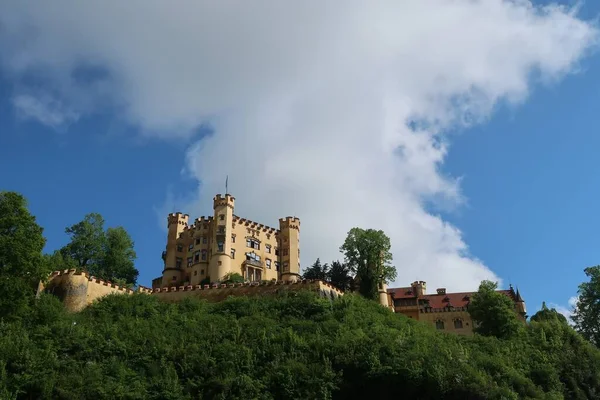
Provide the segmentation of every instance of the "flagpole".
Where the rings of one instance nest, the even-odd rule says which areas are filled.
[[[228,175],[226,177],[226,181],[225,186],[226,188],[225,193],[227,196],[228,192]]]

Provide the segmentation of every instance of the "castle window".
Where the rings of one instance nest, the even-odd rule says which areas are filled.
[[[188,257],[187,260],[187,266],[190,267],[191,267],[192,263],[193,263],[193,259],[192,257]]]
[[[173,281],[176,281],[177,279],[176,275],[175,277],[174,275],[172,278]]]
[[[279,256],[279,250],[276,246],[275,251],[275,255],[278,256]]]
[[[289,264],[288,262],[284,262],[283,265],[283,272],[288,272],[289,270]]]
[[[189,251],[192,251],[194,246],[193,243],[189,245]]]
[[[232,248],[231,251],[231,258],[234,259],[235,259],[235,249]]]
[[[224,220],[225,219],[225,215],[224,214],[220,214],[219,217],[220,220]]]
[[[199,245],[200,243],[200,238],[196,238],[195,241],[195,245]]]
[[[197,276],[197,271],[194,271],[194,276]]]
[[[196,251],[194,254],[194,261],[197,262],[200,260],[200,251]]]
[[[222,261],[219,261],[217,262],[219,267],[220,266],[222,265]]]
[[[266,259],[266,264],[267,268],[271,269],[271,261],[270,259]]]
[[[207,238],[205,237],[202,238],[202,243],[205,244],[207,244]]]
[[[182,258],[176,258],[176,268],[179,269],[181,268],[182,264]]]
[[[265,249],[267,253],[271,253],[271,250],[272,246],[267,244],[266,246],[265,244]]]
[[[444,322],[440,320],[437,320],[436,323],[436,329],[441,330],[445,329],[444,328]]]
[[[246,253],[246,260],[253,261],[253,260],[256,261],[260,262],[261,261],[261,257],[255,253],[253,252],[249,253]]]
[[[288,249],[284,249],[283,252],[283,256],[288,256],[289,252],[288,253]]]
[[[203,227],[203,229],[208,229],[208,224],[204,224]]]
[[[463,321],[460,319],[455,319],[454,322],[454,328],[457,329],[462,329],[463,327]]]
[[[200,274],[201,272],[201,276],[204,276],[204,269],[201,269]]]
[[[232,235],[231,238],[232,243],[235,243],[235,240],[236,236],[234,235]]]
[[[224,250],[224,246],[223,242],[219,242],[217,243],[218,247],[218,252],[223,252]]]
[[[182,252],[183,250],[183,246],[181,245],[177,245],[177,249],[176,247],[177,252]]]
[[[280,271],[280,264],[277,260],[275,263],[276,271]]]
[[[206,261],[207,259],[207,254],[206,250],[202,250],[202,254],[201,252],[202,256],[201,257],[202,261]]]
[[[246,242],[247,247],[254,248],[252,249],[260,250],[260,243],[254,239],[248,238],[247,237]]]

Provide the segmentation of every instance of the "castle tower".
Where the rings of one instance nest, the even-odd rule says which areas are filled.
[[[415,297],[420,297],[426,294],[426,282],[422,281],[416,281],[411,284]]]
[[[520,316],[521,318],[526,319],[526,307],[525,303],[520,294],[519,290],[517,289],[515,297],[515,308],[517,312]]]
[[[389,297],[387,284],[380,282],[378,286],[379,303],[383,306],[389,309],[393,310],[393,304],[394,303],[390,302],[390,297]]]
[[[168,233],[166,250],[163,253],[164,266],[161,286],[165,287],[178,285],[181,282],[183,270],[184,249],[178,245],[177,240],[188,224],[189,215],[178,212],[169,214],[168,219]]]
[[[221,195],[219,194],[214,197],[213,201],[214,217],[212,227],[210,249],[210,258],[208,270],[210,280],[213,282],[220,280],[226,275],[231,272],[231,246],[232,226],[235,198],[229,194]]]
[[[299,240],[300,220],[295,217],[279,218],[280,231],[279,244],[280,259],[281,267],[280,273],[282,281],[296,281],[300,279],[300,259]]]

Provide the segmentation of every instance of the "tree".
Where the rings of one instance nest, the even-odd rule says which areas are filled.
[[[473,331],[485,336],[493,336],[503,339],[508,339],[516,335],[521,329],[523,325],[519,319],[514,307],[513,301],[507,296],[497,291],[497,283],[489,281],[484,281],[480,284],[478,292],[474,293],[468,306],[468,310],[473,320],[477,323]]]
[[[306,269],[303,275],[303,279],[318,280],[323,280],[323,281],[327,280],[327,276],[329,267],[327,264],[322,265],[319,258],[317,258],[316,262],[310,267]]]
[[[550,309],[547,307],[545,302],[543,302],[541,310],[531,317],[531,321],[541,322],[544,321],[557,321],[561,323],[568,324],[566,317],[555,309],[554,308]]]
[[[86,215],[82,221],[66,229],[66,233],[71,236],[71,241],[61,249],[63,260],[67,265],[74,263],[77,267],[82,268],[92,275],[100,278],[118,283],[124,283],[130,285],[135,284],[139,273],[135,267],[134,262],[137,256],[134,250],[134,242],[123,227],[109,228],[104,232],[104,219],[100,214],[91,213]]]
[[[350,268],[344,263],[337,261],[332,261],[331,266],[327,272],[327,278],[328,282],[342,291],[346,291],[350,290],[353,278],[351,274]]]
[[[366,230],[354,227],[350,230],[344,244],[340,247],[340,251],[344,254],[346,263],[351,272],[355,274],[359,282],[359,293],[369,299],[378,300],[378,289],[379,285],[393,280],[396,276],[396,270],[391,264],[392,256],[390,250],[391,247],[390,240],[383,231],[371,229]]]
[[[578,295],[579,295],[577,304],[576,304],[572,318],[575,324],[576,330],[586,339],[598,347],[600,347],[600,264],[599,266],[589,267],[584,270],[587,277],[589,277],[589,282],[584,282],[579,286]]]
[[[135,284],[139,273],[135,267],[134,262],[137,256],[133,248],[135,243],[123,227],[108,228],[103,242],[102,257],[99,262],[95,271],[91,268],[90,272],[105,279],[116,281],[121,280],[129,284]]]
[[[0,316],[17,315],[25,308],[33,297],[37,283],[48,276],[49,271],[42,261],[42,251],[46,241],[43,235],[43,229],[37,224],[36,219],[28,210],[26,199],[20,194],[13,192],[0,192]]]
[[[80,268],[85,268],[92,264],[98,264],[104,255],[105,246],[104,219],[100,214],[95,213],[91,213],[86,215],[82,221],[65,229],[66,233],[71,236],[71,241],[61,251],[64,257],[69,257],[75,260]]]

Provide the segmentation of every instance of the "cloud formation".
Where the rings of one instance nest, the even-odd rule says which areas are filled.
[[[573,314],[573,311],[577,304],[578,300],[578,296],[573,296],[569,298],[567,306],[557,305],[559,304],[550,303],[548,307],[553,308],[558,312],[566,317],[569,324],[574,325],[572,318]]]
[[[426,280],[430,288],[444,286],[451,290],[473,290],[482,279],[498,279],[482,262],[470,254],[459,229],[424,209],[427,200],[458,204],[462,197],[458,181],[440,172],[448,147],[446,131],[485,121],[499,102],[519,103],[527,97],[533,80],[554,82],[575,69],[579,60],[596,40],[596,29],[569,10],[558,6],[534,7],[526,0],[424,0],[407,2],[315,1],[198,2],[121,1],[83,2],[60,0],[31,7],[16,0],[0,4],[0,53],[4,72],[20,82],[33,75],[49,86],[60,102],[84,113],[108,104],[145,133],[171,140],[187,140],[201,124],[210,122],[215,134],[189,145],[185,170],[200,182],[196,200],[184,205],[192,215],[210,213],[212,195],[223,190],[225,174],[230,175],[230,190],[237,198],[237,214],[275,226],[278,217],[294,214],[302,218],[302,263],[305,267],[319,257],[326,262],[340,257],[337,249],[352,226],[382,229],[391,237],[399,285],[418,279]],[[102,69],[100,77],[85,73],[89,68]]]

